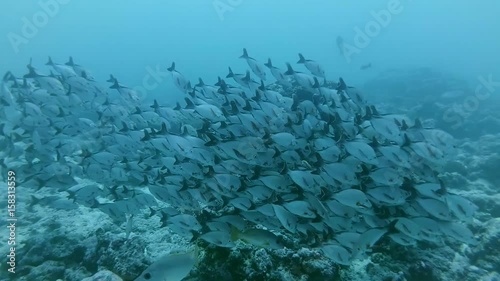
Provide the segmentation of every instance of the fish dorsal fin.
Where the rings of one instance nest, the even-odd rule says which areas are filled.
[[[115,81],[117,79],[111,74],[110,73],[110,77],[107,81],[106,79],[106,82],[110,82],[110,83]]]
[[[40,76],[39,73],[38,75],[32,65],[32,58],[30,58],[30,61],[28,65],[27,66],[27,67],[29,71],[29,73],[25,75],[24,74],[24,78],[35,78]]]
[[[249,58],[246,48],[243,48],[243,54],[239,57],[241,58],[248,59]]]
[[[159,108],[159,105],[156,99],[154,99],[154,101],[153,105],[149,106],[152,108],[156,110]]]
[[[221,110],[221,111],[226,118],[228,118],[230,116],[226,109],[222,107]]]
[[[175,62],[172,62],[171,66],[166,69],[171,72],[173,71],[177,71],[175,69]]]
[[[113,85],[109,87],[112,89],[119,89],[121,88],[117,79],[115,79],[117,78],[113,79]]]
[[[271,69],[272,68],[273,68],[272,62],[270,58],[269,57],[267,63],[264,63],[265,66]]]
[[[253,109],[249,101],[250,100],[246,100],[245,108],[244,106],[243,109],[247,111],[252,111]]]
[[[412,128],[418,129],[422,129],[423,127],[422,123],[421,123],[420,119],[416,118],[415,121],[415,122]]]
[[[231,111],[233,115],[235,115],[239,113],[239,110],[237,106],[235,101],[234,100],[230,102],[231,107]]]
[[[182,108],[179,102],[177,102],[176,105],[176,107],[174,107],[174,110],[178,110],[182,109]]]
[[[199,80],[199,83],[194,86],[198,87],[202,87],[206,85],[205,84],[202,79],[202,78],[197,79]]]
[[[402,131],[406,131],[409,127],[404,119],[403,121],[402,119],[402,123],[400,127]]]
[[[443,196],[447,194],[447,190],[446,185],[445,185],[443,180],[442,179],[438,179],[440,185],[440,189],[435,192],[436,193],[439,195]]]
[[[166,128],[166,123],[164,122],[162,122],[161,128],[157,133],[157,134],[164,135],[168,133],[167,126]]]
[[[346,83],[344,81],[342,77],[339,77],[339,84],[337,88],[337,90],[343,91],[347,89]]]
[[[195,107],[194,103],[188,98],[186,97],[185,99],[186,105],[185,109],[194,109]]]
[[[144,137],[140,139],[142,140],[140,141],[147,141],[151,139],[151,137],[149,133],[145,128],[144,130]]]
[[[266,91],[266,88],[263,80],[261,80],[261,83],[259,87],[257,88],[262,91]]]
[[[374,105],[371,105],[370,107],[372,115],[373,116],[381,116],[381,115],[378,111]]]
[[[286,63],[287,67],[287,71],[283,74],[288,75],[294,75],[295,73],[295,72],[290,64],[291,63]]]
[[[249,83],[251,82],[250,71],[247,70],[245,75],[242,79],[242,81],[246,82],[244,83]]]
[[[299,55],[299,62],[298,60],[297,64],[302,64],[306,62],[306,60],[302,54],[301,53],[297,54]]]
[[[181,136],[184,137],[190,136],[186,126],[182,126],[182,131]]]
[[[219,141],[213,134],[207,132],[205,135],[209,138],[209,141],[205,143],[205,146],[213,146],[220,142]]]
[[[234,74],[231,68],[232,67],[228,67],[228,71],[230,72],[226,75],[226,78],[229,78],[234,77]]]
[[[70,66],[74,66],[75,65],[73,59],[71,55],[69,58],[69,61],[65,63],[66,65]]]
[[[318,80],[316,76],[313,77],[314,81],[314,85],[313,83],[312,88],[317,89],[321,88],[320,87],[319,81]]]
[[[411,141],[407,134],[405,132],[404,134],[404,142],[401,147],[410,146],[412,142]]]
[[[54,64],[50,56],[48,58],[48,63],[47,61],[46,65],[50,65],[53,66]]]
[[[221,77],[219,75],[218,80],[214,85],[215,86],[221,86],[222,85],[222,81],[223,81]]]
[[[10,71],[7,71],[3,77],[3,82],[6,82],[10,80],[15,81],[15,79]]]

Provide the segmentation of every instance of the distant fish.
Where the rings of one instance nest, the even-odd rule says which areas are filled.
[[[240,56],[240,58],[242,58],[246,60],[253,73],[257,75],[260,79],[265,81],[266,79],[266,74],[263,65],[253,58],[248,55],[246,48],[244,48],[243,51],[243,55]]]
[[[129,101],[133,103],[138,102],[140,99],[137,92],[134,90],[119,83],[117,79],[111,76],[109,79],[114,78],[113,83],[114,84],[108,88],[115,89],[125,98]]]
[[[66,199],[58,196],[49,196],[41,198],[38,198],[32,195],[31,197],[31,201],[28,207],[28,210],[31,210],[34,205],[47,206],[54,209],[67,210],[77,209],[78,205],[71,200]]]
[[[419,239],[437,243],[447,237],[466,243],[474,243],[473,235],[461,221],[470,222],[478,208],[466,198],[448,192],[445,185],[437,179],[439,168],[447,161],[456,144],[452,136],[440,130],[426,127],[417,119],[414,123],[403,115],[380,113],[359,91],[339,78],[338,82],[325,80],[321,65],[299,55],[300,61],[312,74],[295,71],[289,63],[286,72],[273,66],[269,58],[266,65],[280,85],[251,80],[250,69],[244,74],[229,74],[239,85],[229,85],[221,77],[215,85],[207,85],[202,80],[192,89],[187,78],[177,71],[174,63],[169,69],[174,84],[185,94],[185,106],[167,107],[155,101],[152,106],[143,104],[140,99],[131,99],[136,92],[110,76],[111,90],[84,78],[81,65],[69,64],[78,75],[73,76],[67,66],[48,62],[59,75],[42,75],[29,63],[28,74],[19,79],[8,72],[0,82],[0,122],[1,168],[15,167],[25,186],[33,186],[33,192],[43,187],[68,193],[69,198],[33,196],[30,208],[35,205],[61,209],[74,209],[81,205],[105,212],[116,224],[126,223],[126,238],[132,232],[132,216],[137,217],[147,208],[159,216],[161,225],[186,238],[199,238],[218,247],[233,247],[237,239],[267,249],[283,249],[281,238],[273,233],[305,239],[306,246],[314,246],[336,263],[347,265],[354,259],[367,256],[372,246],[384,236],[403,246],[415,245]],[[197,254],[191,252],[165,255],[146,269],[137,280],[183,280],[196,264]],[[243,54],[254,74],[264,74],[258,62]],[[339,36],[338,43],[341,53],[346,45]],[[292,80],[295,87],[284,89]],[[155,207],[167,203],[169,208]]]
[[[300,52],[299,55],[299,61],[296,63],[300,64],[304,64],[305,66],[313,75],[325,78],[325,72],[323,68],[320,64],[315,61],[307,59],[305,59],[303,55]]]
[[[232,70],[230,66],[229,69],[228,67],[229,72],[226,76],[226,78],[233,78],[235,82],[236,82],[242,86],[245,87],[247,87],[250,80],[250,72],[248,71],[244,74],[235,74]]]
[[[271,59],[269,58],[267,63],[264,64],[265,66],[269,68],[272,74],[277,81],[281,84],[288,87],[292,87],[292,84],[289,82],[284,73],[285,72],[274,66],[273,65]]]
[[[77,74],[73,68],[72,66],[60,64],[57,64],[52,61],[51,57],[49,57],[47,62],[46,65],[50,65],[51,66],[61,75],[66,79],[72,76],[76,76]]]
[[[344,39],[340,36],[338,36],[336,40],[336,43],[338,48],[341,55],[344,55]]]
[[[95,79],[91,73],[86,69],[80,65],[74,63],[73,59],[70,55],[68,62],[64,63],[66,64],[64,65],[71,66],[76,73],[81,76],[87,79],[88,80],[94,81]],[[107,81],[110,82],[114,82],[112,81]]]
[[[314,84],[314,80],[313,76],[308,74],[296,71],[295,71],[289,63],[287,63],[287,70],[284,74],[289,76],[293,76],[299,85],[311,91],[312,92],[314,92],[313,86]]]
[[[176,87],[181,91],[185,93],[186,93],[191,90],[191,85],[190,83],[181,73],[177,71],[175,67],[176,67],[175,62],[172,62],[171,66],[166,69],[172,74],[172,76],[173,80]]]
[[[360,67],[361,70],[364,70],[372,67],[372,64],[370,63],[366,64],[365,64]]]

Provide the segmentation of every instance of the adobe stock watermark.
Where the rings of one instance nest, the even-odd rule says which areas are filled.
[[[171,74],[166,67],[162,67],[159,63],[153,69],[150,65],[146,67],[146,73],[143,77],[140,85],[136,86],[132,88],[136,93],[140,101],[144,101],[148,94],[148,92],[156,90],[167,78],[171,76]]]
[[[244,2],[243,0],[213,0],[212,4],[221,22],[225,19],[224,15],[228,12],[232,12]]]
[[[355,33],[352,44],[346,42],[342,40],[339,46],[341,52],[348,63],[352,61],[352,56],[356,54],[360,54],[361,50],[369,46],[373,38],[377,37],[385,27],[386,29],[392,21],[393,16],[401,14],[403,12],[404,8],[400,0],[389,0],[385,9],[377,11],[371,11],[372,20],[368,21],[362,29],[358,26],[354,27],[354,31]]]
[[[461,127],[464,123],[465,119],[469,118],[472,114],[478,110],[481,101],[483,101],[489,98],[495,92],[496,88],[500,87],[500,82],[493,81],[492,73],[486,78],[480,75],[478,78],[479,83],[477,85],[475,89],[474,94],[469,96],[464,99],[462,103],[454,103],[452,107],[448,108],[443,114],[442,120],[448,123],[455,123],[450,127],[455,130]]]
[[[59,14],[61,6],[67,4],[72,0],[41,0],[37,2],[40,10],[36,12],[29,18],[25,16],[21,18],[22,25],[20,33],[10,32],[6,35],[13,50],[17,54],[20,50],[20,46],[28,44],[30,40],[34,38],[42,28],[43,28],[51,21],[49,20],[53,18]]]

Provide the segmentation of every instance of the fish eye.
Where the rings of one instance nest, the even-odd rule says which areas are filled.
[[[146,273],[144,276],[145,279],[148,280],[152,278],[150,277],[152,277],[150,273]]]

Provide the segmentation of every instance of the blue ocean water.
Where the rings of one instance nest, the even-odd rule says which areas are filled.
[[[374,74],[358,71],[361,65],[371,62],[378,71],[390,68],[417,66],[428,66],[455,72],[466,77],[489,73],[498,75],[500,40],[497,35],[499,3],[493,0],[474,3],[467,1],[397,1],[397,14],[391,14],[390,19],[377,21],[375,14],[387,9],[391,1],[364,1],[353,3],[346,1],[247,1],[243,0],[197,1],[115,1],[61,1],[47,20],[37,17],[47,1],[2,3],[0,33],[1,73],[7,71],[22,72],[30,57],[37,63],[45,63],[49,54],[58,62],[66,61],[70,54],[100,77],[106,77],[111,73],[132,85],[140,85],[148,67],[164,66],[176,61],[181,72],[192,80],[202,77],[215,84],[218,75],[226,72],[229,65],[244,72],[244,61],[233,59],[239,56],[243,47],[249,48],[251,56],[263,61],[270,57],[282,68],[287,61],[295,61],[297,52],[307,54],[323,64],[330,77],[345,76],[354,84],[361,83]],[[343,37],[346,43],[354,45],[358,28],[363,31],[373,21],[379,23],[360,52],[352,55],[352,63],[348,63],[339,53],[336,44],[337,35]],[[151,95],[168,99],[179,95],[165,78]],[[24,19],[34,24],[36,31],[30,31]],[[27,39],[17,43],[12,33]]]
[[[401,242],[389,251],[375,247],[369,265],[357,261],[351,265],[332,266],[319,258],[312,246],[289,252],[279,250],[266,252],[255,240],[252,248],[230,252],[227,248],[207,247],[203,262],[189,280],[275,280],[322,280],[332,276],[340,280],[418,280],[426,272],[436,272],[425,280],[450,280],[462,277],[466,280],[496,280],[500,267],[496,258],[498,250],[498,183],[500,117],[497,112],[500,75],[499,2],[386,0],[382,1],[314,1],[259,0],[117,1],[40,0],[29,2],[0,2],[0,74],[10,72],[21,81],[30,63],[43,74],[50,74],[51,68],[45,65],[49,56],[56,63],[64,64],[71,57],[91,72],[96,81],[107,87],[105,81],[112,74],[121,83],[137,91],[146,109],[156,100],[162,105],[175,106],[179,101],[184,108],[186,94],[176,87],[168,68],[175,61],[175,69],[194,85],[200,76],[208,85],[216,84],[218,76],[225,78],[230,66],[235,73],[245,73],[249,68],[246,61],[240,58],[245,47],[251,57],[262,63],[271,58],[274,66],[286,71],[286,63],[291,63],[295,70],[310,72],[298,63],[298,52],[322,65],[329,82],[336,83],[341,76],[348,85],[361,89],[364,97],[386,113],[395,113],[422,118],[425,128],[443,129],[457,139],[458,152],[440,164],[441,180],[457,194],[476,204],[479,212],[467,222],[480,246],[461,240],[434,245],[426,252],[423,247],[403,246]],[[0,280],[29,280],[35,276],[41,280],[80,280],[102,270],[111,270],[125,280],[134,280],[147,267],[175,245],[188,245],[175,231],[163,232],[157,217],[146,212],[134,216],[135,224],[125,222],[113,223],[105,213],[96,214],[94,206],[81,206],[75,211],[71,202],[62,202],[49,196],[65,197],[69,194],[62,183],[57,188],[40,185],[40,189],[22,184],[27,179],[18,179],[22,188],[18,191],[20,218],[33,216],[16,231],[19,247],[17,265],[23,271],[18,275],[9,274],[4,259]],[[3,103],[1,108],[2,142],[7,139],[24,144],[35,142],[32,134],[37,128],[20,126],[25,134],[9,135],[3,131],[12,122]],[[1,172],[6,174],[10,167],[22,167],[14,158],[28,158],[29,150],[21,145],[14,149],[6,145],[0,151],[4,159]],[[54,246],[75,244],[75,240],[96,250],[91,253],[78,248],[65,251]],[[25,171],[19,174],[34,178],[58,171],[36,167],[42,172],[32,175]],[[322,245],[317,236],[306,234],[308,244]],[[8,221],[2,212],[2,237],[9,237],[4,226]],[[236,275],[219,273],[232,267],[241,270]],[[55,146],[45,134],[43,146]],[[433,263],[446,259],[451,263],[440,267]],[[8,189],[8,179],[3,175],[2,188]],[[267,70],[268,85],[275,81]],[[9,250],[7,238],[0,249]],[[298,240],[291,239],[287,242],[297,247]],[[192,252],[186,257],[186,264],[192,261]],[[208,134],[200,138],[204,141],[212,140]],[[409,253],[417,258],[411,259],[400,253]],[[280,166],[272,172],[287,171]],[[131,185],[143,186],[137,179]],[[2,209],[8,200],[1,198]],[[159,168],[151,164],[143,169]],[[257,138],[267,138],[263,131]],[[104,188],[113,188],[107,181]],[[20,110],[25,117],[31,113]],[[186,188],[180,180],[178,187]]]

